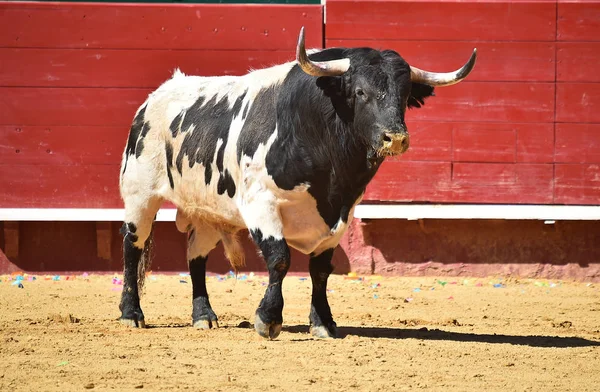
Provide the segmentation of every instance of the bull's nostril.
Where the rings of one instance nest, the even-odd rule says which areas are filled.
[[[385,142],[391,142],[392,140],[390,136],[386,135],[384,135],[383,140]]]

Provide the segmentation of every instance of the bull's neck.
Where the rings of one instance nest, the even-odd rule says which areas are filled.
[[[315,84],[315,79],[302,74],[293,75],[294,69],[280,87],[276,99],[277,121],[277,137],[267,157],[267,166],[277,185],[284,189],[292,189],[299,184],[310,184],[309,191],[317,201],[318,208],[325,221],[332,227],[353,206],[375,174],[379,165],[370,163],[367,158],[367,148],[357,138],[351,124],[345,124],[337,115],[330,100]]]

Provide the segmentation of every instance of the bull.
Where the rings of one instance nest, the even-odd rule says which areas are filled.
[[[327,280],[333,269],[331,262],[334,250],[351,222],[355,206],[360,202],[367,186],[386,157],[403,154],[409,148],[409,136],[405,122],[406,108],[420,108],[437,87],[458,83],[470,73],[476,61],[476,49],[465,65],[452,73],[433,73],[410,66],[396,51],[365,48],[332,48],[306,54],[303,28],[298,39],[296,60],[239,76],[203,77],[185,75],[177,70],[171,78],[150,94],[135,115],[122,158],[120,189],[125,208],[123,233],[124,273],[120,321],[128,326],[145,327],[145,319],[140,304],[140,295],[147,266],[153,220],[162,203],[168,200],[177,207],[176,227],[188,235],[187,257],[192,285],[192,326],[204,329],[218,326],[218,319],[211,306],[205,283],[206,265],[209,252],[221,241],[227,257],[235,270],[244,265],[243,251],[238,241],[238,231],[247,229],[266,262],[269,275],[268,286],[255,314],[254,328],[259,335],[273,339],[281,333],[283,308],[282,283],[290,266],[290,246],[310,256],[309,271],[313,287],[309,320],[311,334],[319,338],[336,337],[336,327],[327,298]]]

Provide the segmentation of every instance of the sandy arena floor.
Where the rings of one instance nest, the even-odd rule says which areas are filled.
[[[368,391],[391,390],[498,391],[599,391],[600,379],[600,292],[597,284],[544,281],[502,281],[497,279],[397,278],[332,276],[329,298],[342,338],[324,341],[311,338],[307,325],[311,281],[302,276],[289,276],[284,283],[284,330],[277,341],[264,341],[248,325],[264,291],[265,277],[240,275],[237,279],[211,275],[207,280],[212,305],[220,318],[221,328],[208,331],[191,329],[191,284],[188,277],[176,275],[149,275],[142,303],[149,329],[132,330],[117,323],[120,286],[111,275],[76,276],[53,281],[51,276],[37,276],[35,281],[25,275],[21,289],[12,277],[0,276],[0,390],[60,390],[107,389],[128,390],[138,388],[154,390],[190,389],[195,391],[266,390],[303,390]]]

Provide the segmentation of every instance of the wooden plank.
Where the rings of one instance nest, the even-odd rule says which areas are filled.
[[[450,198],[451,162],[416,162],[386,161],[382,165],[372,182],[368,186],[363,201],[380,201],[378,200],[405,202],[416,201],[432,201],[445,202]]]
[[[561,41],[600,41],[600,1],[596,1],[558,2],[557,40]]]
[[[424,107],[410,112],[407,117],[414,120],[443,122],[448,121],[495,122],[536,123],[548,123],[554,121],[554,104],[555,96],[553,83],[528,83],[524,85],[520,83],[490,82],[473,82],[466,81],[450,87],[438,88],[435,91],[436,96],[428,99]]]
[[[600,124],[580,124],[556,123],[556,139],[555,162],[566,163],[600,163]]]
[[[112,249],[111,242],[113,234],[111,222],[96,222],[96,242],[97,254],[98,258],[106,260],[112,260]]]
[[[180,68],[185,74],[210,76],[231,75],[243,75],[250,69],[258,69],[293,60],[296,54],[290,50],[286,51],[190,50],[137,50],[133,51],[102,49],[76,49],[0,48],[0,86],[61,87],[132,87],[155,88],[170,77],[175,68]]]
[[[600,82],[600,74],[597,70],[600,63],[600,42],[559,42],[557,45],[557,81],[582,82]]]
[[[462,203],[470,202],[477,203],[509,203],[522,204],[527,203],[550,204],[553,200],[553,164],[513,164],[491,163],[460,163],[453,163],[452,196],[446,201]]]
[[[80,126],[0,126],[0,163],[7,165],[37,164],[54,165],[79,164],[104,164],[119,165],[128,134],[128,127]]]
[[[554,41],[556,34],[556,2],[454,2],[398,0],[381,2],[377,1],[349,1],[328,1],[326,16],[327,29],[326,34],[328,39],[368,39],[375,40],[388,39],[431,40],[454,41],[458,40],[521,41]]]
[[[410,138],[410,147],[407,153],[398,158],[388,158],[388,160],[441,161],[500,162],[543,163],[552,163],[554,150],[554,124],[550,123],[528,124],[522,123],[442,122],[412,121],[407,121]]]
[[[600,198],[600,165],[596,164],[555,164],[555,192],[554,203],[559,204],[591,204],[598,205]]]
[[[554,139],[554,127],[552,123],[527,124],[519,123],[450,123],[453,130],[453,160],[468,162],[509,162],[532,163],[553,163]]]
[[[20,222],[4,222],[3,225],[4,247],[4,252],[7,258],[18,259],[19,255],[19,246]]]
[[[513,125],[517,131],[517,144],[516,148],[517,158],[517,162],[522,163],[551,163],[554,159],[554,124],[546,123],[548,124],[523,124]]]
[[[587,123],[600,123],[600,84],[596,83],[558,83],[556,86],[556,122]]]
[[[131,123],[134,113],[151,90],[134,88],[108,88],[104,89],[86,88],[29,88],[1,87],[0,92],[0,125],[70,125],[115,126],[128,127]],[[510,83],[464,82],[455,86],[436,89],[436,96],[428,100],[424,108],[411,111],[408,115],[409,120],[432,121],[459,121],[463,120],[487,122],[507,121],[512,122],[549,122],[553,121],[554,101],[554,85],[547,83],[532,83],[515,94],[515,88],[521,86]]]
[[[318,5],[267,5],[153,4],[54,3],[22,3],[0,2],[0,47],[75,48],[164,49],[271,50],[275,49],[294,50],[301,26],[305,26],[307,47],[322,47],[322,7]]]
[[[62,125],[71,126],[78,125],[101,126],[119,126],[128,129],[136,111],[151,91],[150,89],[124,88],[56,88],[2,87],[0,91],[0,125],[36,125],[45,126]]]
[[[505,186],[515,185],[517,182],[517,169],[518,165],[506,163],[481,163],[453,162],[452,180],[453,186],[469,186],[474,187],[497,186],[499,189]]]
[[[478,53],[477,65],[467,79],[471,81],[530,81],[553,82],[555,78],[555,43],[525,42],[435,41],[385,40],[356,40],[351,38],[347,39],[327,39],[326,47],[372,47],[376,49],[389,49],[397,51],[409,64],[432,71],[448,72],[457,69],[467,61],[473,49],[477,47]]]
[[[467,123],[459,126],[455,125],[453,132],[453,161],[478,162],[516,162],[516,149],[517,131],[508,124],[501,124],[493,123],[489,124]]]
[[[111,165],[8,165],[0,164],[0,189],[6,190],[10,188],[10,192],[0,192],[0,208],[122,208],[122,203],[118,192],[119,166]]]
[[[364,201],[410,202],[415,201],[461,203],[528,203],[551,204],[553,197],[553,164],[470,163],[390,161],[384,163],[371,184],[368,186]]]
[[[410,136],[410,146],[408,152],[397,158],[388,158],[388,160],[396,160],[403,161],[407,160],[420,161],[424,160],[437,161],[450,161],[452,157],[452,125],[447,123],[424,122],[412,121],[408,120],[407,126]]]

